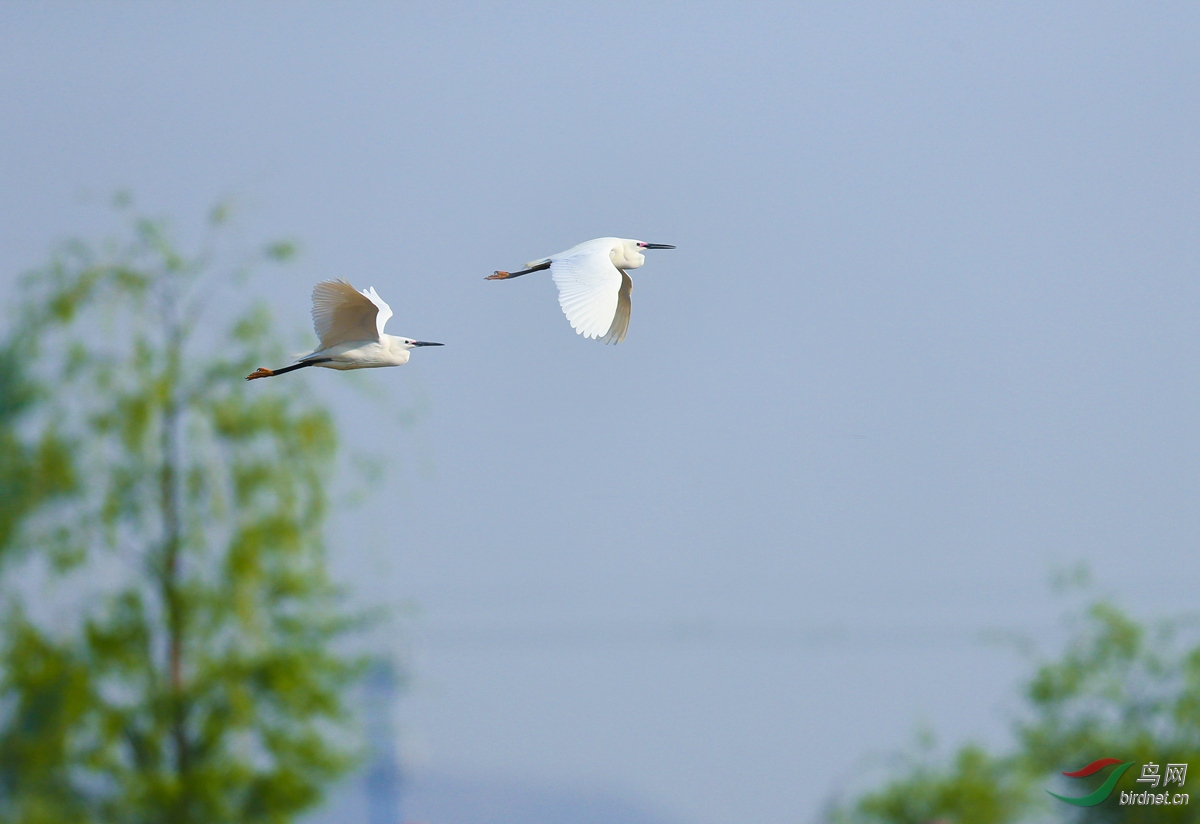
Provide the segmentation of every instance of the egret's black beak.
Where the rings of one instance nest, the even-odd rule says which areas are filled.
[[[673,245],[649,243],[645,243],[644,246],[645,249],[673,249],[677,248]]]
[[[441,346],[445,344],[434,342],[414,341],[412,345],[414,347],[437,346]]]

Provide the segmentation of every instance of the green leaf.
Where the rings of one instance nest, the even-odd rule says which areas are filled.
[[[293,241],[278,241],[268,245],[265,250],[266,257],[278,262],[285,262],[290,260],[298,254],[298,247]]]

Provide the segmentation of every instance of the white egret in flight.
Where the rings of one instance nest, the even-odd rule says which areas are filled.
[[[632,281],[626,271],[643,266],[645,249],[675,249],[672,245],[648,243],[631,239],[606,237],[587,241],[558,254],[527,263],[524,270],[512,272],[498,271],[485,279],[491,280],[508,279],[549,268],[559,293],[559,303],[571,326],[584,337],[598,339],[603,336],[605,343],[624,341],[630,317]]]
[[[340,370],[397,366],[408,363],[411,348],[444,345],[385,334],[384,327],[393,314],[388,304],[380,298],[373,287],[358,291],[343,279],[319,282],[313,289],[312,323],[321,344],[315,351],[298,359],[296,363],[280,369],[272,370],[261,367],[245,378],[250,380],[284,374],[304,367],[317,366]]]

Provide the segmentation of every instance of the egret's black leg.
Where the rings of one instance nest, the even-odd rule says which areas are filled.
[[[281,375],[299,369],[324,363],[330,362],[333,358],[324,358],[320,359],[305,360],[283,368],[272,370],[261,367],[245,378],[249,380]]]
[[[547,262],[516,272],[509,272],[497,270],[492,275],[485,278],[489,280],[498,279],[509,279],[550,268],[552,262],[548,261]]]

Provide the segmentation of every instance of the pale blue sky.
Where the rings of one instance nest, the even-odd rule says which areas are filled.
[[[0,295],[58,239],[113,225],[102,204],[119,187],[190,235],[215,199],[232,197],[247,241],[294,236],[304,249],[298,264],[256,281],[302,350],[312,283],[334,275],[377,288],[397,312],[388,331],[448,344],[363,379],[397,406],[425,405],[419,425],[408,430],[333,372],[308,377],[340,410],[348,441],[395,464],[381,493],[330,525],[337,567],[365,601],[420,606],[410,650],[415,682],[398,709],[413,770],[604,790],[686,823],[808,821],[868,755],[904,745],[922,722],[953,743],[974,735],[1001,744],[1026,665],[1009,652],[970,641],[982,628],[1024,628],[1050,644],[1059,607],[1045,583],[1052,567],[1088,560],[1102,590],[1145,618],[1194,606],[1197,587],[1200,255],[1200,7],[1183,4],[528,4],[522,5],[9,3],[0,5]],[[636,273],[630,336],[618,348],[576,338],[559,312],[549,277],[486,284],[485,275],[605,234],[676,244]],[[802,633],[826,628],[849,634],[829,643]]]

